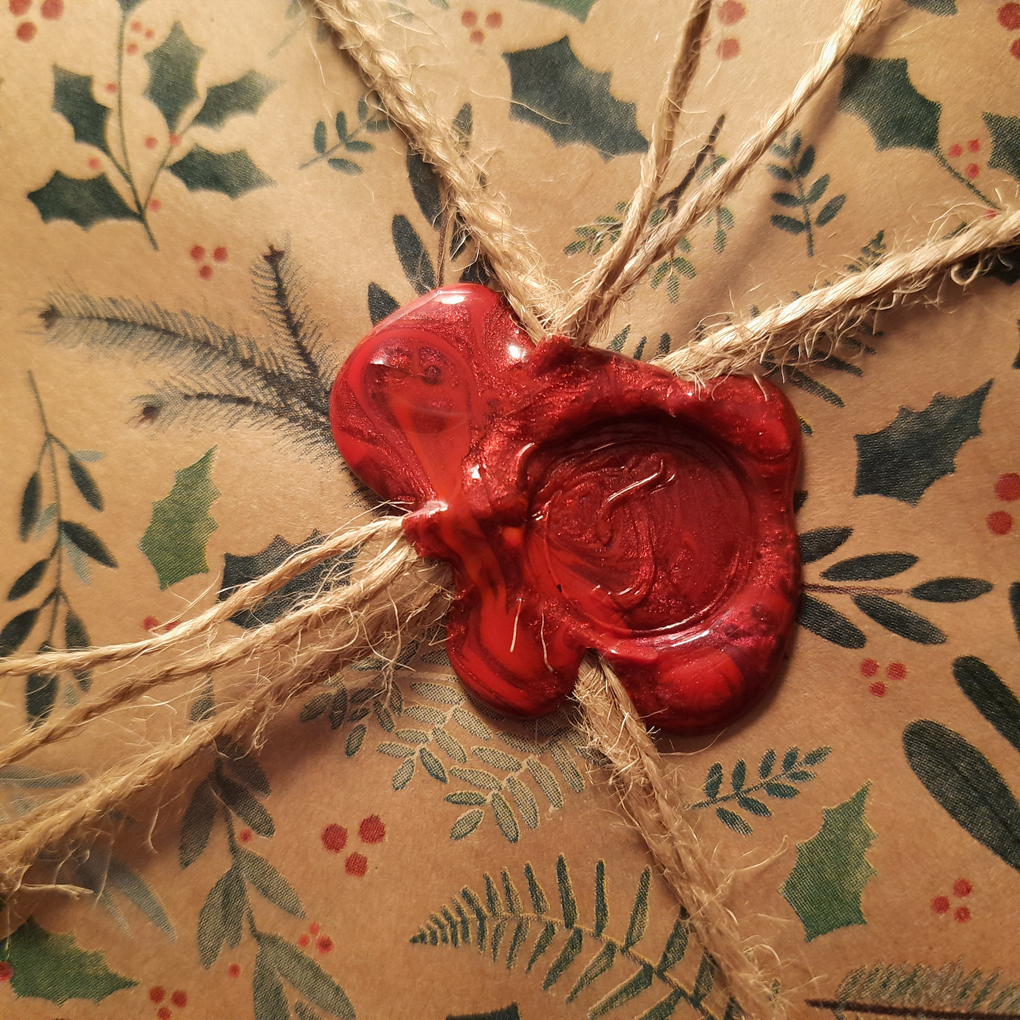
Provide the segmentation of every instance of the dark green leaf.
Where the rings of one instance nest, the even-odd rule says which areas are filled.
[[[32,726],[38,725],[47,718],[52,711],[55,701],[59,681],[57,675],[32,673],[26,679],[25,697],[27,715]]]
[[[714,962],[706,951],[702,956],[695,981],[695,985],[690,997],[692,1003],[696,1006],[700,1005],[711,991],[714,985],[716,969]]]
[[[13,583],[7,595],[7,601],[17,600],[35,589],[42,577],[49,562],[48,558],[36,562],[20,575]]]
[[[497,791],[501,788],[501,783],[494,775],[484,770],[455,767],[450,767],[450,774],[481,789]]]
[[[676,1008],[687,997],[682,987],[673,990],[648,1010],[639,1016],[637,1020],[668,1020],[674,1015]],[[730,1020],[729,1015],[723,1020]]]
[[[1020,117],[1008,117],[985,113],[983,118],[992,138],[992,152],[987,164],[990,168],[999,169],[1020,180]]]
[[[633,976],[613,990],[592,1006],[587,1014],[590,1020],[603,1016],[636,997],[651,986],[654,974],[654,970],[650,964],[644,964]]]
[[[369,283],[368,288],[368,305],[370,317],[373,325],[376,325],[399,308],[398,302],[386,291],[374,283]]]
[[[917,563],[918,557],[910,554],[900,553],[878,553],[862,555],[838,562],[822,572],[821,576],[827,580],[836,581],[858,581],[882,579],[901,573]]]
[[[70,521],[61,521],[60,526],[62,534],[85,554],[100,564],[112,568],[117,568],[117,562],[100,538],[86,526]]]
[[[241,114],[256,114],[264,100],[277,88],[280,83],[264,76],[252,69],[235,81],[209,88],[204,102],[192,123],[219,130],[229,117]]]
[[[118,0],[121,9],[124,14],[129,13],[144,0]]]
[[[776,781],[770,781],[765,783],[763,788],[769,796],[781,799],[791,799],[797,796],[800,792],[794,787],[787,784]]]
[[[957,733],[938,723],[928,720],[919,720],[908,725],[903,734],[904,749],[911,768],[937,802],[972,836],[1012,867],[1020,872],[1020,806],[999,773],[983,754]]]
[[[735,764],[732,770],[731,777],[731,783],[733,791],[740,791],[744,785],[746,777],[746,764],[744,760],[740,759]]]
[[[255,1020],[289,1020],[290,1014],[289,1005],[280,980],[271,964],[267,953],[260,947],[255,960],[252,990]]]
[[[507,780],[507,788],[513,798],[514,802],[526,825],[531,829],[537,828],[539,820],[538,806],[533,795],[529,789],[514,776],[509,776]]]
[[[331,729],[335,730],[341,727],[346,719],[348,704],[348,699],[346,690],[342,686],[333,696],[330,711],[330,721]]]
[[[303,917],[304,913],[299,899],[289,884],[267,860],[243,847],[234,847],[235,861],[247,881],[251,883],[261,895],[284,911],[298,917]]]
[[[554,985],[574,961],[580,953],[583,946],[583,932],[579,929],[573,929],[568,940],[550,967],[542,983],[542,990],[547,990]]]
[[[737,798],[736,802],[739,807],[751,814],[761,817],[770,817],[772,813],[768,806],[755,798],[744,795]]]
[[[499,792],[493,792],[491,800],[491,804],[496,821],[502,833],[507,840],[514,843],[519,840],[520,832],[518,824],[512,810],[507,802]]]
[[[321,1015],[315,1011],[305,1003],[299,1001],[294,1003],[294,1013],[298,1020],[321,1020]]]
[[[403,789],[409,784],[413,777],[415,772],[415,764],[413,757],[409,757],[401,765],[394,774],[391,781],[392,786],[395,791]],[[410,753],[413,755],[413,748]]]
[[[264,174],[253,162],[244,148],[227,153],[214,153],[200,145],[195,145],[184,157],[168,166],[167,170],[179,179],[190,191],[207,190],[224,194],[232,199],[236,199],[249,191],[274,184],[273,179]]]
[[[497,749],[484,746],[477,746],[472,748],[472,752],[482,761],[491,766],[507,772],[519,772],[523,765],[519,760],[508,754]]]
[[[601,859],[596,862],[595,881],[595,924],[594,931],[597,936],[601,936],[604,931],[609,918],[605,872],[605,861]]]
[[[327,160],[328,165],[334,170],[349,175],[360,175],[363,171],[362,167],[354,161],[343,158],[331,158]]]
[[[805,204],[812,205],[819,200],[827,188],[830,180],[830,176],[827,173],[816,180],[809,190],[805,197]]]
[[[20,507],[19,524],[19,535],[22,541],[26,541],[36,524],[39,516],[40,500],[40,478],[37,470],[30,478],[24,490]]]
[[[848,619],[826,603],[804,592],[800,599],[799,622],[809,630],[824,639],[845,648],[863,648],[866,643],[865,634]]]
[[[596,0],[534,0],[545,6],[563,11],[583,23],[586,19]]]
[[[515,966],[519,954],[530,932],[530,922],[527,920],[521,920],[515,926],[507,954],[506,967],[509,972]]]
[[[661,975],[665,974],[670,968],[683,959],[686,953],[689,937],[689,932],[687,920],[682,911],[675,922],[655,971]]]
[[[436,743],[440,748],[448,757],[457,762],[463,764],[467,763],[467,754],[463,747],[459,742],[443,729],[437,727],[432,730],[432,736]]]
[[[815,160],[815,151],[814,146],[809,145],[805,147],[794,171],[795,176],[802,179],[808,176],[813,168]]]
[[[487,801],[487,797],[474,791],[456,791],[443,797],[445,801],[456,805],[484,805]]]
[[[351,152],[364,153],[370,152],[374,150],[374,145],[366,141],[354,139],[345,139],[344,144],[345,148]]]
[[[938,16],[951,16],[958,13],[956,4],[956,0],[905,0],[909,5],[916,8],[924,10],[931,14]]]
[[[551,771],[539,762],[533,760],[528,762],[528,768],[538,785],[553,807],[562,807],[564,802],[562,792],[556,780]]]
[[[953,603],[972,600],[992,590],[993,585],[983,580],[963,577],[944,577],[925,582],[912,588],[909,593],[914,598],[930,602]]]
[[[450,833],[450,838],[456,840],[460,840],[471,834],[478,826],[481,822],[484,816],[484,812],[480,809],[472,809],[461,815],[455,822],[451,828]]]
[[[953,663],[953,674],[961,690],[994,728],[1020,752],[1020,700],[990,667],[979,658],[972,656],[956,658]]]
[[[345,743],[345,756],[352,757],[360,751],[367,729],[362,723],[352,729]]]
[[[776,754],[774,749],[768,749],[764,754],[760,762],[758,772],[760,780],[768,777],[773,771],[776,759]]]
[[[196,860],[206,848],[218,809],[218,802],[213,792],[210,782],[207,778],[197,786],[183,818],[179,847],[179,856],[181,868],[186,868]]]
[[[775,214],[770,217],[771,223],[779,229],[792,234],[799,234],[804,232],[807,228],[806,224],[802,221],[789,216],[779,214]]]
[[[433,228],[437,228],[442,217],[443,205],[438,178],[433,167],[425,162],[419,153],[409,148],[406,157],[406,167],[413,195],[424,217]]]
[[[1008,597],[1014,628],[1019,638],[1020,636],[1020,582],[1013,582],[1010,586],[1008,593]]]
[[[257,834],[264,837],[272,837],[276,831],[271,816],[247,788],[234,782],[223,774],[216,779],[216,786],[222,797],[224,803],[249,827]]]
[[[243,783],[260,795],[267,796],[271,792],[268,779],[264,771],[257,761],[238,744],[230,742],[217,743],[217,749],[223,755],[228,766]]]
[[[87,231],[94,223],[108,219],[139,219],[138,214],[129,208],[104,173],[92,178],[82,179],[67,176],[58,170],[54,172],[48,182],[40,188],[29,193],[27,197],[36,207],[44,223],[59,219],[70,220]]]
[[[176,942],[176,934],[163,905],[147,883],[121,860],[115,856],[110,856],[107,874],[108,881],[156,926],[172,940]]]
[[[104,506],[102,496],[90,473],[79,459],[72,454],[68,453],[68,466],[71,477],[82,496],[91,507],[98,511],[102,511]]]
[[[616,960],[616,945],[610,942],[604,945],[585,967],[565,1000],[568,1003],[573,1002],[581,991],[590,986],[598,978],[612,967]]]
[[[160,46],[144,54],[150,70],[148,86],[143,94],[152,101],[163,116],[170,132],[176,131],[183,110],[198,98],[195,82],[196,70],[205,50],[191,42],[186,35],[179,21],[175,21],[168,36]]]
[[[17,615],[8,622],[0,633],[0,657],[8,656],[18,649],[25,640],[35,624],[39,608],[27,610]]]
[[[561,854],[557,861],[557,881],[564,925],[569,928],[575,924],[577,919],[577,907],[565,858]]]
[[[436,275],[430,256],[417,232],[406,217],[398,215],[393,218],[391,230],[394,245],[407,279],[419,295],[435,289],[436,285]]]
[[[223,918],[225,943],[230,948],[236,948],[240,941],[242,934],[242,924],[245,910],[249,906],[245,884],[235,867],[228,872],[223,892]]]
[[[293,945],[277,935],[269,933],[261,933],[259,937],[260,953],[264,953],[274,969],[305,998],[315,1005],[344,1020],[355,1020],[355,1011],[343,989],[316,963]]]
[[[425,747],[419,749],[419,756],[422,764],[428,774],[438,781],[445,783],[449,781],[448,780],[445,769],[437,757]]]
[[[776,179],[785,182],[792,182],[794,178],[790,170],[776,164],[768,164],[768,172]]]
[[[338,138],[342,142],[348,142],[348,134],[347,121],[345,112],[341,110],[336,114],[335,123],[335,128]],[[322,136],[325,138],[325,129]]]
[[[646,867],[640,877],[638,890],[633,904],[623,948],[628,951],[643,938],[647,923],[649,884],[651,877],[651,869]]]
[[[594,71],[581,63],[572,50],[568,35],[541,47],[504,53],[503,58],[509,69],[512,95],[511,118],[533,124],[549,134],[557,146],[578,142],[593,146],[605,161],[624,153],[645,151],[648,143],[636,128],[635,103],[618,101],[610,92],[611,73]]]
[[[75,73],[53,65],[54,86],[53,111],[62,115],[72,127],[75,141],[93,146],[104,152],[109,153],[106,140],[106,123],[111,110],[94,99],[92,91],[93,77]]]
[[[940,644],[946,641],[946,635],[928,620],[893,601],[874,595],[853,595],[852,600],[858,608],[877,623],[894,633],[909,640],[925,645]]]
[[[868,126],[879,151],[894,147],[911,147],[934,153],[938,148],[941,106],[920,94],[911,83],[906,58],[873,58],[851,53],[845,60],[843,82],[839,98],[839,110],[859,116]]]
[[[468,150],[473,129],[473,118],[472,105],[465,102],[458,112],[452,123],[452,125],[457,135],[462,151]]]
[[[727,826],[742,835],[748,835],[752,833],[752,829],[745,820],[735,813],[724,808],[716,808],[716,814],[720,821]]]
[[[799,749],[796,747],[790,747],[785,753],[782,762],[782,771],[787,771],[795,766],[799,757]]]
[[[313,135],[313,146],[316,152],[321,155],[325,152],[326,146],[326,126],[323,120],[317,122]]]
[[[218,879],[208,894],[200,911],[197,929],[197,940],[201,964],[207,969],[214,963],[218,956],[225,937],[223,899],[224,887],[233,871],[229,871]]]
[[[778,191],[771,194],[771,198],[775,203],[788,208],[799,207],[805,205],[805,200],[793,194],[786,192]]]
[[[804,756],[802,764],[808,766],[820,764],[831,752],[831,748],[827,747],[820,747],[809,752]]]
[[[547,951],[555,936],[557,930],[556,925],[552,923],[548,923],[537,938],[526,968],[526,973],[530,973],[534,965],[541,956]]]
[[[834,197],[827,202],[818,213],[816,217],[816,224],[819,226],[827,225],[837,215],[844,205],[846,198],[846,194],[841,194]]]
[[[723,769],[721,763],[716,762],[710,767],[707,773],[704,787],[706,795],[710,800],[715,798],[718,794],[720,789],[723,777]]]

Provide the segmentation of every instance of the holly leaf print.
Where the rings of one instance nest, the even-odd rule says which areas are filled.
[[[188,577],[209,571],[205,553],[206,540],[218,525],[208,512],[212,502],[220,495],[209,477],[215,446],[195,463],[176,472],[174,487],[164,499],[154,502],[151,521],[139,545],[157,573],[161,590]]]
[[[274,184],[273,179],[264,174],[252,160],[244,148],[223,154],[213,152],[200,145],[195,145],[184,157],[167,167],[168,171],[181,180],[190,191],[205,190],[219,192],[235,199],[252,190]]]
[[[150,77],[148,86],[143,94],[153,102],[163,116],[169,131],[174,132],[178,125],[182,111],[198,98],[195,80],[198,64],[206,51],[192,42],[186,35],[180,22],[176,20],[163,44],[144,55],[150,69]]]
[[[915,148],[933,153],[937,150],[941,104],[926,98],[915,89],[909,77],[906,58],[873,58],[852,54],[845,61],[843,82],[839,98],[839,110],[860,117],[868,125],[878,150],[899,147]]]
[[[987,164],[990,168],[1001,169],[1020,181],[1020,117],[1008,117],[985,113],[982,117],[992,136],[992,152]]]
[[[108,154],[105,132],[107,119],[111,110],[94,99],[92,92],[92,77],[75,73],[55,65],[53,69],[54,87],[53,111],[62,115],[72,127],[75,141],[93,146]]]
[[[138,982],[109,970],[101,951],[86,952],[79,947],[72,934],[53,934],[43,928],[31,917],[0,943],[0,959],[12,967],[10,982],[12,990],[18,997],[35,997],[60,1005],[72,998],[87,999],[97,1003],[119,990],[135,986]]]
[[[581,23],[585,22],[596,0],[530,0],[545,6],[560,10],[575,18]]]
[[[69,177],[57,170],[45,185],[26,196],[36,206],[44,223],[59,219],[70,220],[86,231],[98,221],[109,219],[138,219],[137,213],[130,209],[104,173],[92,178],[84,179]]]
[[[900,406],[897,416],[889,425],[875,433],[855,435],[858,458],[854,495],[880,494],[916,507],[929,486],[944,476],[955,473],[955,456],[965,442],[981,435],[980,418],[982,406],[994,380],[989,381],[969,394],[959,397],[949,397],[937,392],[927,407],[919,412]]]
[[[635,113],[636,105],[616,99],[610,92],[611,72],[597,72],[584,66],[574,54],[567,36],[542,47],[504,53],[503,57],[510,71],[512,98],[510,118],[533,124],[546,132],[558,147],[575,142],[580,142],[594,147],[605,161],[625,153],[646,151],[648,142],[636,127]]]
[[[843,927],[868,923],[861,909],[861,897],[865,884],[877,873],[866,859],[866,853],[876,836],[864,817],[865,800],[871,784],[867,784],[845,802],[833,808],[823,808],[823,825],[811,840],[797,844],[797,862],[780,891],[794,909],[804,926],[807,941]]]
[[[204,102],[192,123],[219,130],[230,117],[241,114],[256,114],[267,96],[278,87],[280,83],[264,76],[252,69],[235,81],[209,88]]]

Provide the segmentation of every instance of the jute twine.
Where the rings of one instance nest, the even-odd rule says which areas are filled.
[[[0,768],[80,732],[87,724],[169,683],[190,679],[198,685],[212,672],[239,665],[243,674],[221,698],[218,713],[0,827],[0,895],[26,888],[25,873],[44,850],[95,835],[132,794],[151,789],[200,752],[226,737],[250,746],[260,743],[267,725],[296,694],[366,655],[387,649],[394,660],[401,642],[440,620],[450,600],[446,567],[420,561],[404,537],[399,518],[387,518],[331,535],[323,544],[299,554],[171,632],[139,642],[2,660],[0,677],[122,666],[131,674],[94,691],[71,709],[16,738],[0,751]],[[385,23],[369,0],[312,0],[313,6],[385,106],[388,115],[441,177],[451,210],[460,216],[520,319],[536,338],[559,331],[584,344],[594,339],[619,300],[756,166],[777,136],[789,126],[878,12],[880,0],[850,0],[838,28],[788,99],[718,172],[706,179],[673,215],[649,231],[648,218],[669,171],[682,106],[697,70],[711,0],[694,0],[658,105],[639,180],[617,241],[568,295],[552,284],[537,252],[491,184],[482,186],[484,168],[463,147],[453,128],[437,117],[412,69],[385,45]],[[788,1007],[762,963],[765,947],[752,945],[725,901],[732,875],[720,874],[703,849],[673,779],[620,682],[605,662],[592,655],[583,664],[575,694],[592,742],[606,757],[623,806],[747,1018],[784,1018]],[[1020,236],[1019,208],[977,222],[949,238],[931,241],[749,319],[713,329],[656,362],[681,377],[697,381],[770,363],[791,363],[832,351],[856,326],[898,303],[931,299],[935,285],[950,281],[964,288]],[[329,585],[276,621],[237,636],[218,638],[225,623],[308,570],[355,548],[362,549],[348,585]]]

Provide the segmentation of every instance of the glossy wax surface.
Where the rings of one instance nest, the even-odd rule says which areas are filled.
[[[696,732],[723,726],[752,705],[777,676],[794,626],[800,565],[791,503],[800,443],[797,418],[781,393],[770,384],[743,377],[724,377],[699,390],[650,365],[553,337],[535,346],[502,299],[482,286],[462,284],[429,293],[381,322],[348,357],[331,391],[331,424],[340,452],[353,471],[382,497],[409,511],[404,529],[421,554],[451,562],[457,594],[448,618],[448,651],[456,672],[475,695],[499,710],[529,717],[552,711],[570,692],[585,650],[597,649],[612,663],[647,723],[674,732]]]

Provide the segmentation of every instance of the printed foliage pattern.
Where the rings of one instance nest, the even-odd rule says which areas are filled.
[[[256,944],[252,991],[257,1016],[266,1020],[289,1020],[290,1004],[285,985],[290,987],[304,1000],[333,1017],[354,1020],[355,1011],[342,987],[319,965],[283,936],[266,930],[258,924],[251,892],[287,915],[305,917],[304,910],[296,891],[269,861],[246,846],[256,836],[266,840],[275,836],[275,824],[263,801],[271,792],[267,777],[259,764],[241,748],[221,738],[217,744],[218,757],[211,771],[195,788],[183,818],[179,844],[180,867],[188,868],[206,852],[218,817],[224,823],[230,865],[211,888],[199,913],[196,936],[200,960],[208,970],[224,948],[234,949],[246,933]],[[203,718],[215,712],[211,699],[199,699],[192,711],[193,718]],[[298,1017],[317,1015],[300,999],[294,1007]]]
[[[648,955],[644,944],[649,917],[650,868],[641,873],[630,909],[625,935],[611,933],[606,863],[599,859],[594,872],[594,915],[590,923],[582,918],[566,858],[560,855],[556,864],[557,901],[550,901],[531,862],[523,866],[528,899],[524,899],[506,867],[495,880],[488,872],[483,875],[484,895],[466,887],[430,915],[410,941],[414,944],[459,948],[472,945],[511,972],[521,965],[526,974],[544,972],[541,988],[547,992],[559,984],[567,1002],[588,1001],[587,1017],[642,1015],[650,1020],[664,1020],[675,1015],[703,1017],[707,1020],[732,1020],[741,1013],[732,999],[726,1000],[716,985],[717,969],[708,952],[687,956],[692,941],[686,913],[682,908],[660,954]]]
[[[872,584],[905,573],[919,562],[917,555],[901,552],[883,552],[859,555],[839,560],[820,572],[821,581],[804,580],[799,622],[817,636],[845,648],[862,648],[868,643],[864,630],[819,595],[848,597],[855,608],[872,621],[892,633],[918,644],[943,644],[947,639],[946,634],[927,618],[890,597],[908,597],[919,602],[948,604],[969,601],[991,592],[993,585],[982,579],[954,576],[936,578],[904,587]],[[803,532],[799,536],[802,562],[805,566],[827,558],[846,543],[854,533],[853,527],[826,527]]]
[[[149,69],[148,84],[143,94],[161,113],[167,133],[160,162],[146,183],[138,174],[138,143],[128,141],[125,123],[124,70],[125,36],[129,15],[136,5],[122,3],[117,39],[116,103],[112,109],[93,98],[93,76],[55,66],[53,109],[70,124],[75,142],[95,148],[108,167],[92,178],[73,178],[57,170],[43,186],[27,194],[45,223],[66,218],[86,231],[99,221],[117,219],[139,222],[154,249],[159,248],[150,222],[155,190],[164,170],[179,180],[189,191],[210,190],[235,199],[254,189],[274,183],[252,160],[245,148],[223,153],[210,150],[197,139],[183,155],[177,154],[195,130],[219,131],[231,117],[256,114],[264,101],[279,84],[252,69],[234,81],[207,87],[200,107],[187,117],[202,98],[197,85],[198,68],[205,51],[190,40],[180,22],[175,22],[164,41],[144,55]],[[159,139],[149,138],[146,145],[160,145]]]
[[[717,820],[742,835],[750,835],[754,830],[745,816],[760,818],[771,817],[773,811],[757,794],[780,800],[791,800],[801,793],[796,784],[810,783],[817,775],[809,769],[822,763],[832,751],[829,747],[817,748],[802,755],[798,747],[790,747],[779,761],[775,749],[770,748],[764,753],[757,768],[757,782],[748,783],[747,765],[743,758],[737,761],[730,772],[729,781],[730,793],[723,793],[724,770],[722,764],[717,762],[710,766],[704,784],[705,799],[688,805],[689,810],[715,809]],[[744,814],[739,813],[735,808],[739,808]]]
[[[489,813],[503,837],[516,844],[527,831],[538,828],[545,810],[564,808],[567,792],[580,793],[586,788],[585,763],[600,764],[563,712],[527,724],[517,723],[471,702],[456,679],[443,674],[409,683],[410,698],[405,698],[398,684],[387,684],[395,670],[406,668],[420,651],[419,664],[450,667],[443,647],[441,630],[428,635],[423,643],[409,642],[393,662],[371,657],[350,668],[376,674],[367,686],[352,690],[338,674],[323,685],[328,689],[313,696],[301,709],[301,721],[327,718],[333,731],[344,728],[345,755],[352,758],[365,748],[370,726],[380,733],[375,752],[399,762],[390,782],[396,792],[408,788],[417,775],[445,787],[444,802],[465,809],[452,823],[448,836],[459,841],[475,832]],[[428,676],[420,667],[415,676]]]
[[[312,134],[312,145],[315,155],[300,165],[299,169],[304,170],[322,161],[333,171],[349,175],[363,174],[363,166],[352,158],[353,154],[363,155],[373,152],[376,146],[360,136],[364,132],[370,134],[389,131],[390,123],[382,109],[377,96],[372,92],[359,98],[357,105],[358,125],[349,130],[346,112],[341,110],[337,113],[333,125],[337,139],[336,144],[330,144],[326,121],[318,120]],[[337,156],[337,152],[344,152],[344,156]]]
[[[984,754],[958,733],[943,724],[930,720],[917,720],[907,726],[903,734],[903,747],[910,767],[937,803],[972,836],[1014,869],[1020,872],[1020,803],[999,772]],[[952,668],[958,687],[989,724],[1020,753],[1020,702],[1016,695],[984,661],[974,656],[963,656],[954,660]]]
[[[67,586],[68,565],[85,586],[91,583],[90,561],[114,570],[118,563],[103,540],[89,526],[68,518],[68,488],[62,488],[62,465],[76,492],[93,512],[103,512],[105,502],[100,488],[86,464],[102,459],[102,452],[72,449],[51,431],[33,374],[29,373],[29,381],[38,411],[43,437],[33,472],[22,492],[19,513],[19,536],[22,542],[48,541],[49,551],[16,577],[7,592],[7,602],[18,602],[33,594],[43,583],[53,586],[36,606],[18,611],[0,630],[0,657],[15,653],[37,629],[46,628],[37,651],[45,651],[60,647],[75,649],[90,646],[90,636],[81,614],[73,607]],[[28,720],[34,727],[46,719],[54,709],[60,686],[60,675],[33,673],[26,678],[25,705]],[[89,670],[74,670],[63,691],[70,704],[90,688],[92,676]]]

